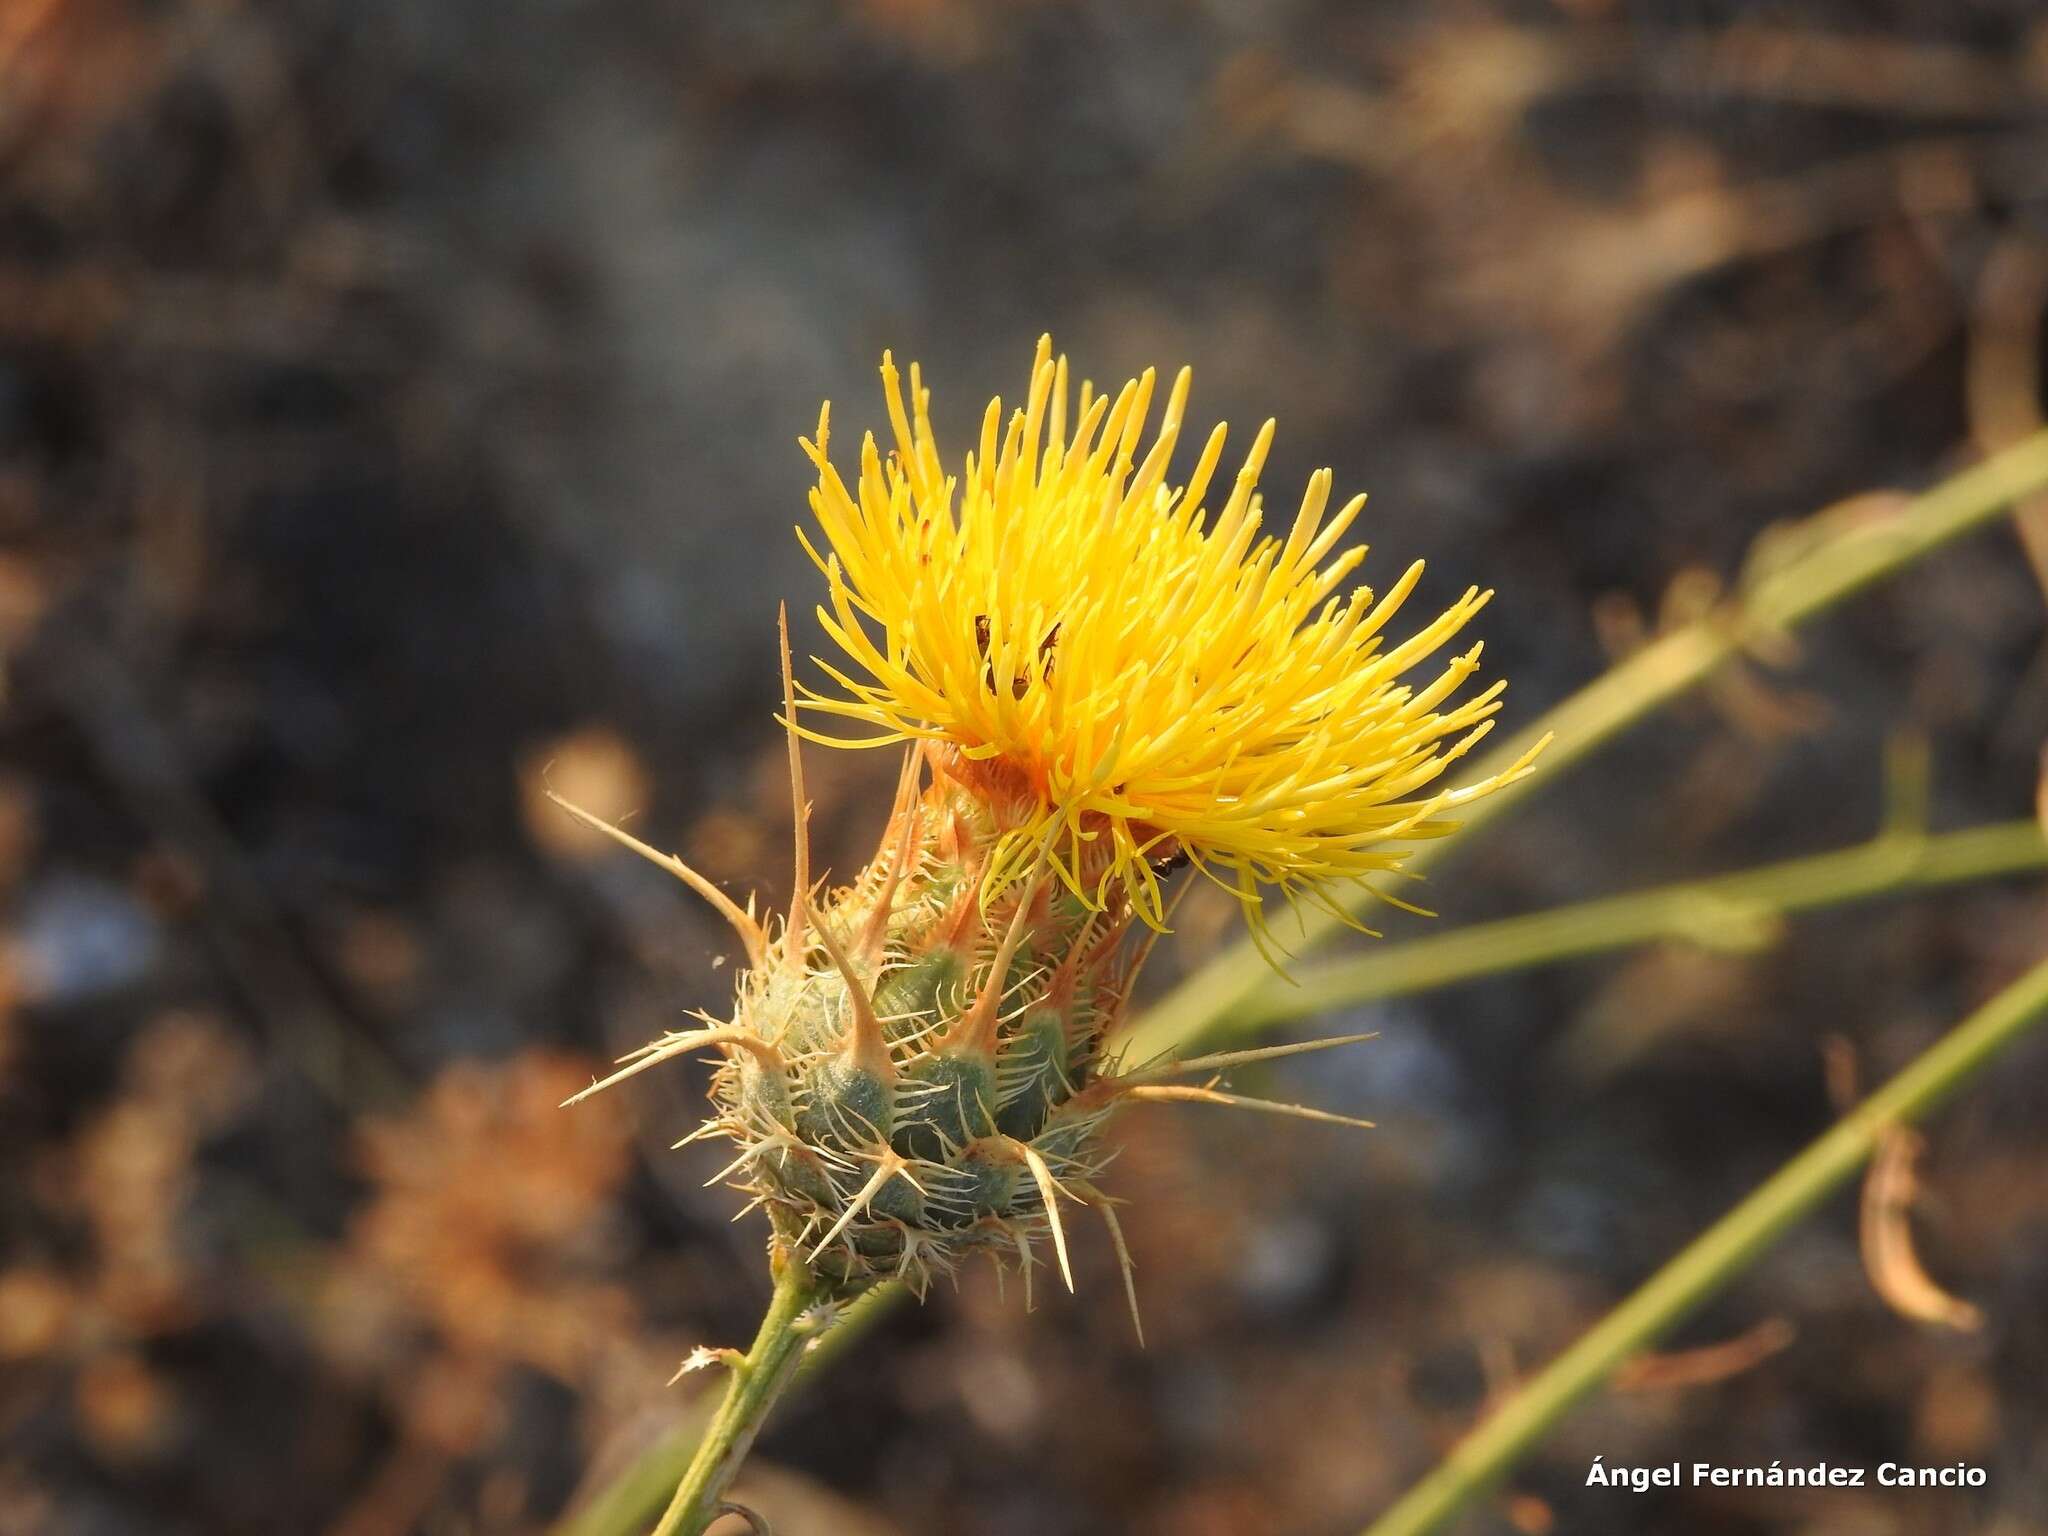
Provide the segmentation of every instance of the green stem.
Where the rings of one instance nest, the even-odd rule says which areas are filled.
[[[1275,979],[1250,997],[1229,1020],[1232,1035],[1251,1033],[1297,1017],[1661,940],[1688,942],[1711,948],[1743,949],[1769,938],[1776,920],[1798,912],[2048,867],[2048,840],[2034,821],[2018,821],[1935,835],[1912,831],[1889,831],[1855,847],[1780,862],[1731,874],[1580,903],[1369,949],[1356,957],[1304,969],[1293,987]]]
[[[1482,758],[1472,771],[1475,779],[1504,770],[1547,733],[1554,738],[1523,779],[1476,802],[1462,816],[1464,831],[1450,840],[1417,845],[1404,867],[1419,874],[1483,827],[1655,709],[1698,684],[1739,654],[1774,639],[1944,544],[1998,517],[2014,501],[2048,485],[2048,432],[2042,432],[1940,484],[1889,515],[1826,514],[1760,541],[1750,560],[1751,573],[1734,599],[1716,612],[1650,643]],[[1270,969],[1254,945],[1242,939],[1184,978],[1146,1012],[1132,1056],[1138,1060],[1164,1049],[1189,1046],[1266,984]],[[1300,948],[1305,952],[1341,925],[1334,916],[1304,904]],[[1362,889],[1349,905],[1354,913],[1369,909],[1373,897]]]
[[[720,1501],[771,1409],[795,1373],[812,1332],[801,1324],[804,1315],[823,1295],[808,1267],[792,1255],[783,1260],[771,1301],[753,1344],[743,1360],[731,1364],[727,1391],[652,1536],[701,1536],[720,1512]]]
[[[1924,1117],[2048,1013],[2048,961],[2042,961],[1963,1022],[1763,1184],[1616,1308],[1482,1423],[1431,1473],[1367,1530],[1364,1536],[1422,1536],[1437,1529],[1501,1477],[1568,1411],[1605,1381],[1624,1361],[1649,1345],[1763,1254],[1787,1229],[1860,1169],[1889,1129]]]
[[[552,1528],[552,1536],[621,1536],[647,1527],[661,1513],[692,1460],[714,1414],[709,1401],[681,1411],[676,1422]],[[899,1283],[879,1284],[839,1309],[829,1328],[813,1335],[810,1347],[804,1351],[788,1392],[797,1392],[867,1333],[905,1294]]]

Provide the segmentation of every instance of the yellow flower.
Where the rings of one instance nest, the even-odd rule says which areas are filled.
[[[918,369],[911,365],[909,414],[889,355],[881,369],[896,448],[885,458],[868,434],[851,491],[827,459],[829,402],[806,449],[820,476],[809,500],[828,553],[798,532],[830,583],[830,605],[818,615],[852,665],[822,665],[842,692],[807,691],[806,708],[879,726],[883,734],[835,745],[873,745],[913,738],[949,746],[962,769],[997,775],[1016,811],[984,885],[990,895],[1042,859],[1079,898],[1099,908],[1120,885],[1146,922],[1165,922],[1156,863],[1178,853],[1238,896],[1258,931],[1262,885],[1336,906],[1331,887],[1400,866],[1403,843],[1452,831],[1443,813],[1518,776],[1526,764],[1462,789],[1436,787],[1447,767],[1488,732],[1504,683],[1452,702],[1481,657],[1476,643],[1427,681],[1400,680],[1455,637],[1492,594],[1474,589],[1405,640],[1384,633],[1423,572],[1417,561],[1384,593],[1339,589],[1364,556],[1361,546],[1334,552],[1366,500],[1359,495],[1328,516],[1329,471],[1312,476],[1289,537],[1262,536],[1257,480],[1274,428],[1263,426],[1219,511],[1203,506],[1226,439],[1217,425],[1182,489],[1165,480],[1188,396],[1189,370],[1175,378],[1156,437],[1139,457],[1156,378],[1150,369],[1111,398],[1081,384],[1070,436],[1068,363],[1040,341],[1025,406],[1007,419],[995,399],[957,480],[944,471]]]

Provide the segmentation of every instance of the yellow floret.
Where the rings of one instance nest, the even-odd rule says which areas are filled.
[[[1219,511],[1203,506],[1224,447],[1225,427],[1212,431],[1184,488],[1166,482],[1190,386],[1188,369],[1175,377],[1156,436],[1138,457],[1156,379],[1150,369],[1111,398],[1081,385],[1069,436],[1067,365],[1040,340],[1025,407],[1008,418],[993,400],[958,479],[943,471],[917,366],[911,366],[909,413],[890,357],[881,369],[896,446],[886,459],[868,434],[852,491],[827,459],[829,405],[806,451],[820,474],[810,500],[825,550],[798,531],[831,586],[820,619],[851,665],[822,664],[841,692],[808,691],[806,708],[878,726],[881,734],[835,745],[871,745],[917,738],[948,744],[970,762],[998,761],[1038,804],[999,851],[986,896],[1042,859],[1081,900],[1101,907],[1119,883],[1146,922],[1165,921],[1155,862],[1177,852],[1234,892],[1258,927],[1262,886],[1331,903],[1330,887],[1400,867],[1403,843],[1453,830],[1444,813],[1520,774],[1438,789],[1443,772],[1489,730],[1504,683],[1452,702],[1480,661],[1477,643],[1428,679],[1401,680],[1455,637],[1492,594],[1474,589],[1404,640],[1383,633],[1422,575],[1418,560],[1383,594],[1339,587],[1364,558],[1362,546],[1336,550],[1366,498],[1329,512],[1330,472],[1312,476],[1288,537],[1262,536],[1257,480],[1274,428],[1263,426]]]

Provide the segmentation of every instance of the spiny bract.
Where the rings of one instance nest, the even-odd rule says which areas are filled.
[[[812,1256],[815,1269],[851,1283],[897,1274],[919,1287],[966,1251],[993,1246],[1029,1257],[1030,1236],[1047,1228],[1058,1193],[1098,1202],[1095,1126],[1112,1105],[1101,1071],[1102,1040],[1121,1005],[1128,967],[1118,961],[1124,921],[1093,912],[1044,881],[1025,883],[988,906],[981,897],[988,851],[1014,817],[1013,802],[953,763],[937,762],[928,789],[907,778],[879,858],[860,879],[789,924],[742,987],[735,1023],[749,1038],[717,1076],[718,1127],[742,1145],[748,1185],[766,1205],[781,1239]]]
[[[694,1136],[726,1136],[740,1147],[726,1174],[768,1211],[778,1247],[844,1294],[894,1276],[920,1289],[975,1250],[1032,1262],[1035,1240],[1048,1236],[1067,1274],[1062,1200],[1099,1208],[1130,1278],[1121,1232],[1096,1180],[1108,1158],[1098,1130],[1116,1108],[1145,1099],[1227,1103],[1326,1120],[1342,1118],[1170,1080],[1337,1040],[1122,1070],[1109,1045],[1149,942],[1127,943],[1134,918],[1163,928],[1162,867],[1185,861],[1224,880],[1257,924],[1259,882],[1328,899],[1331,885],[1399,865],[1398,842],[1449,830],[1439,812],[1520,775],[1527,762],[1471,786],[1419,794],[1488,727],[1499,685],[1456,707],[1445,701],[1477,664],[1476,646],[1417,692],[1397,679],[1454,634],[1484,599],[1474,591],[1412,639],[1381,652],[1376,636],[1414,584],[1416,567],[1385,597],[1331,595],[1358,556],[1328,557],[1359,503],[1322,524],[1329,477],[1316,477],[1290,539],[1253,541],[1261,512],[1252,488],[1271,433],[1268,423],[1213,527],[1199,501],[1222,449],[1218,429],[1184,491],[1164,482],[1188,387],[1176,381],[1156,445],[1133,470],[1153,375],[1127,385],[1113,405],[1083,389],[1074,440],[1065,439],[1066,366],[1041,342],[1028,401],[998,444],[999,406],[992,405],[959,502],[939,463],[915,369],[911,425],[886,358],[883,371],[899,446],[887,466],[867,439],[856,499],[830,469],[821,417],[814,498],[833,607],[821,617],[870,682],[827,668],[845,694],[810,693],[800,707],[867,719],[909,746],[878,855],[849,885],[820,895],[811,882],[795,687],[783,628],[784,704],[797,813],[795,900],[774,935],[692,869],[604,827],[690,884],[730,920],[749,952],[731,1021],[670,1035],[639,1051],[591,1093],[689,1049],[721,1049],[713,1118]]]

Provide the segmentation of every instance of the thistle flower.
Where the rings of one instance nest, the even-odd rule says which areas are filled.
[[[850,884],[821,894],[810,874],[799,736],[837,741],[802,726],[783,624],[784,711],[797,813],[795,898],[776,934],[685,865],[607,829],[681,876],[725,914],[748,949],[732,1018],[656,1040],[592,1092],[686,1050],[719,1048],[714,1117],[698,1132],[738,1144],[729,1176],[769,1212],[778,1243],[844,1293],[893,1275],[919,1288],[977,1249],[1014,1253],[1029,1271],[1035,1239],[1048,1235],[1066,1273],[1062,1194],[1114,1215],[1099,1189],[1102,1123],[1117,1107],[1151,1098],[1246,1103],[1214,1087],[1167,1082],[1273,1053],[1253,1051],[1124,1072],[1108,1047],[1148,944],[1125,944],[1134,917],[1159,930],[1168,916],[1160,867],[1181,858],[1233,891],[1257,926],[1262,884],[1331,901],[1333,885],[1399,867],[1401,842],[1450,831],[1445,812],[1522,770],[1456,789],[1436,787],[1447,767],[1489,729],[1502,685],[1449,702],[1480,659],[1476,644],[1419,687],[1399,680],[1460,630],[1489,596],[1474,589],[1405,641],[1381,640],[1422,571],[1413,564],[1384,596],[1337,590],[1363,552],[1333,553],[1364,498],[1327,515],[1329,474],[1314,476],[1288,538],[1261,537],[1256,481],[1273,429],[1263,428],[1220,511],[1202,507],[1225,440],[1217,428],[1181,490],[1165,482],[1190,380],[1179,374],[1151,449],[1136,459],[1154,383],[1150,371],[1110,399],[1081,386],[1072,438],[1067,435],[1068,369],[1040,342],[1025,406],[1005,424],[996,401],[958,480],[944,474],[915,367],[909,415],[887,356],[881,369],[898,446],[886,461],[869,435],[852,492],[828,460],[827,414],[805,446],[821,477],[811,500],[829,554],[803,538],[829,583],[823,621],[851,665],[823,667],[842,692],[805,691],[803,708],[880,727],[864,744],[910,743],[878,853]]]
[[[823,665],[839,693],[808,693],[807,708],[880,727],[858,745],[933,742],[956,773],[1007,799],[1014,810],[992,851],[985,892],[992,898],[1039,857],[1073,896],[1100,912],[1126,900],[1147,924],[1164,925],[1164,897],[1155,865],[1183,860],[1230,889],[1260,931],[1262,886],[1327,900],[1330,887],[1399,868],[1402,844],[1452,831],[1447,813],[1520,771],[1450,790],[1434,786],[1490,728],[1504,683],[1451,702],[1481,659],[1476,643],[1417,687],[1399,680],[1455,637],[1492,595],[1474,588],[1407,638],[1387,644],[1385,633],[1423,574],[1418,560],[1384,593],[1340,589],[1366,551],[1336,548],[1366,502],[1361,494],[1329,514],[1330,472],[1312,476],[1288,537],[1263,536],[1256,483],[1274,432],[1264,424],[1219,511],[1203,503],[1224,451],[1225,427],[1213,429],[1184,488],[1165,479],[1182,427],[1191,373],[1176,376],[1157,435],[1138,458],[1156,378],[1149,370],[1111,398],[1081,386],[1068,438],[1068,368],[1040,341],[1024,406],[1006,422],[995,399],[957,479],[943,469],[918,368],[911,365],[909,413],[892,360],[881,366],[896,448],[885,459],[871,434],[862,443],[857,484],[849,490],[827,457],[829,405],[807,450],[820,475],[810,500],[827,552],[798,532],[828,581],[831,605],[818,616],[851,665]]]
[[[1108,1225],[1136,1320],[1129,1256],[1100,1177],[1109,1159],[1100,1128],[1121,1107],[1150,1100],[1220,1103],[1358,1125],[1322,1111],[1241,1098],[1215,1085],[1227,1068],[1344,1039],[1127,1067],[1111,1044],[1144,957],[1172,910],[1163,872],[1183,861],[1233,891],[1259,934],[1263,886],[1336,905],[1335,886],[1399,868],[1402,844],[1452,830],[1446,811],[1519,775],[1527,764],[1461,789],[1439,786],[1446,769],[1488,730],[1502,687],[1450,701],[1480,660],[1476,644],[1418,686],[1401,679],[1455,636],[1489,596],[1475,589],[1404,641],[1381,639],[1422,572],[1412,565],[1384,595],[1339,589],[1363,551],[1335,552],[1364,498],[1327,515],[1330,476],[1314,476],[1287,539],[1261,536],[1256,481],[1273,433],[1267,424],[1213,518],[1203,503],[1225,441],[1216,428],[1182,489],[1166,484],[1190,383],[1179,374],[1152,446],[1137,458],[1155,378],[1149,371],[1111,399],[1081,385],[1069,438],[1067,365],[1040,342],[1025,407],[1005,422],[995,401],[957,480],[944,473],[915,367],[908,411],[888,357],[881,368],[897,447],[886,460],[870,435],[851,491],[828,460],[828,413],[805,448],[820,473],[811,501],[824,549],[800,531],[830,590],[820,616],[845,658],[822,667],[838,691],[796,688],[783,619],[784,718],[796,815],[794,897],[774,931],[686,865],[579,811],[583,818],[671,870],[725,915],[748,952],[731,1017],[655,1040],[579,1099],[688,1050],[718,1049],[713,1116],[692,1136],[729,1138],[739,1151],[723,1173],[770,1216],[778,1292],[752,1353],[693,1356],[734,1365],[728,1397],[659,1531],[701,1532],[743,1447],[799,1354],[801,1311],[896,1277],[918,1291],[977,1251],[1017,1260],[1028,1283],[1037,1244],[1047,1237],[1071,1289],[1061,1201],[1094,1206]],[[800,738],[850,745],[908,744],[877,854],[847,885],[824,891],[811,878]],[[799,723],[800,709],[873,728],[853,743]]]

